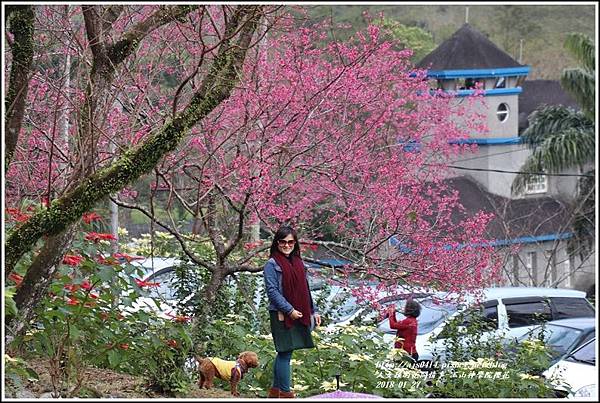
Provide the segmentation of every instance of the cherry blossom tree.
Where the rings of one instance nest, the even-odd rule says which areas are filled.
[[[380,279],[381,287],[406,284],[462,291],[486,285],[497,277],[499,262],[483,236],[490,215],[465,216],[455,194],[445,186],[445,161],[454,154],[469,151],[468,146],[448,145],[454,139],[466,137],[470,131],[484,131],[477,116],[464,119],[469,105],[451,109],[448,97],[430,93],[423,71],[412,70],[409,51],[394,50],[393,43],[384,40],[376,24],[347,42],[322,43],[329,27],[324,25],[295,29],[282,23],[246,60],[242,82],[230,97],[201,122],[179,151],[168,156],[157,170],[153,190],[168,193],[169,206],[183,207],[194,226],[196,235],[189,237],[172,218],[162,220],[151,213],[148,201],[133,203],[115,200],[120,206],[137,209],[174,235],[191,261],[211,271],[211,279],[200,292],[203,306],[209,306],[226,277],[239,272],[259,272],[263,267],[252,263],[255,256],[263,256],[269,245],[259,242],[247,242],[248,227],[258,221],[263,229],[272,232],[283,222],[299,226],[304,246],[320,246],[350,262],[342,279],[361,273]],[[217,257],[210,262],[194,253],[191,244],[209,241]],[[318,222],[334,228],[333,238],[326,239]],[[232,253],[243,246],[246,251],[241,258]]]

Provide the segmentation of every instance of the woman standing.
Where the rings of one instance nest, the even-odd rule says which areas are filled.
[[[268,393],[268,397],[296,397],[291,390],[291,370],[290,361],[294,350],[306,348],[314,348],[311,332],[312,328],[320,325],[321,319],[315,308],[310,292],[305,267],[301,258],[297,234],[295,230],[288,226],[281,226],[275,234],[270,250],[270,258],[266,264],[263,272],[265,287],[269,301],[270,326],[277,354],[275,360],[273,370],[273,384]]]
[[[400,321],[396,321],[395,310],[395,305],[389,305],[388,310],[390,328],[397,330],[396,341],[394,347],[397,348],[403,348],[416,362],[419,356],[416,350],[416,339],[418,327],[417,318],[420,314],[421,309],[419,303],[411,299],[407,301],[404,310],[404,315],[406,318]]]

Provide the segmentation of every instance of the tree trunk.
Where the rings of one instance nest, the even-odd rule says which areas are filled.
[[[249,232],[248,236],[249,242],[258,242],[260,239],[260,222],[257,218],[256,222],[251,223],[250,225]]]
[[[76,226],[72,224],[69,229],[58,235],[49,238],[31,265],[15,295],[14,300],[17,306],[18,314],[7,326],[7,344],[9,338],[23,333],[34,316],[35,310],[40,300],[44,298],[51,283],[54,275],[61,261],[64,252],[69,246],[76,231]]]
[[[226,275],[226,269],[221,266],[217,266],[211,275],[209,282],[199,292],[202,298],[199,302],[197,311],[193,320],[192,331],[194,335],[198,335],[207,324],[212,316],[213,308],[218,292],[222,285]]]
[[[29,76],[33,60],[34,14],[32,6],[7,6],[6,11],[10,20],[10,32],[14,35],[13,43],[11,47],[13,59],[11,67],[9,83],[5,103],[5,142],[6,146],[5,163],[5,172],[7,171],[14,155],[24,115],[29,83]]]

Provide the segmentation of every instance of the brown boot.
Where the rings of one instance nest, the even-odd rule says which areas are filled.
[[[282,398],[294,398],[296,397],[294,393],[295,392],[289,391],[290,392],[280,391],[279,397]]]
[[[279,398],[281,393],[280,389],[273,387],[271,387],[268,392],[268,398]]]

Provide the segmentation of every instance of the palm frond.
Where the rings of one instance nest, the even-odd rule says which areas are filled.
[[[521,137],[524,143],[532,147],[541,143],[550,135],[563,132],[570,128],[574,128],[578,130],[594,130],[593,122],[582,113],[561,105],[544,106],[544,105],[529,115],[529,124],[526,130],[522,133]]]
[[[573,69],[567,69],[563,70],[560,79],[561,86],[571,94],[586,116],[593,121],[595,120],[595,78],[593,74],[582,69],[577,68]]]
[[[580,33],[571,33],[568,34],[564,44],[565,48],[582,64],[583,68],[591,72],[595,71],[595,58],[594,45],[590,37]]]
[[[533,155],[538,154],[544,169],[548,172],[556,173],[565,169],[594,161],[595,155],[595,135],[594,130],[582,130],[575,128],[570,128],[562,132],[547,137],[534,151]]]

